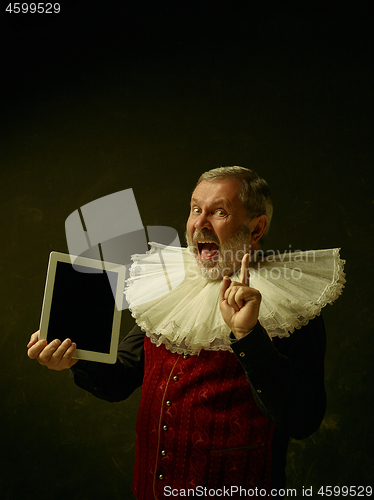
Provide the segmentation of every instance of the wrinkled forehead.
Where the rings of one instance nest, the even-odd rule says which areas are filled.
[[[192,194],[191,201],[203,203],[212,203],[223,202],[228,205],[235,205],[242,204],[238,196],[240,186],[236,179],[225,179],[223,180],[217,180],[209,181],[205,180],[198,184]]]

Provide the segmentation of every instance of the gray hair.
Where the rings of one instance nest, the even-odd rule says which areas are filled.
[[[268,232],[273,212],[273,207],[270,195],[270,191],[267,182],[263,179],[259,177],[257,173],[252,170],[239,166],[227,166],[213,169],[206,172],[201,175],[197,183],[198,186],[202,181],[215,181],[227,179],[235,179],[238,181],[240,188],[238,195],[244,206],[247,212],[248,216],[251,220],[261,215],[265,214],[268,219],[265,235]]]

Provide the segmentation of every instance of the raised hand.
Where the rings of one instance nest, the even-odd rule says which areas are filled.
[[[259,291],[249,286],[249,254],[245,254],[242,260],[239,282],[233,281],[227,276],[224,277],[220,292],[220,310],[223,318],[237,339],[244,337],[256,324],[258,319],[261,300],[261,295]]]

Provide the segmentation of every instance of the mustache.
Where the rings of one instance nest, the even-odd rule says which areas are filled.
[[[208,240],[213,242],[219,247],[220,247],[220,243],[217,236],[213,233],[206,231],[200,231],[196,230],[193,234],[192,241],[193,239],[193,243],[197,245],[197,240],[205,240],[203,239]]]

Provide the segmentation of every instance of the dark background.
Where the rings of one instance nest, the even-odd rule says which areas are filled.
[[[237,164],[252,168],[269,181],[276,209],[267,248],[280,250],[341,247],[342,258],[346,260],[347,285],[337,303],[323,310],[329,341],[325,367],[329,409],[319,431],[304,441],[292,441],[288,456],[288,488],[313,487],[315,499],[318,486],[368,485],[373,483],[372,383],[373,331],[372,281],[373,277],[372,69],[370,2],[261,1],[193,2],[99,2],[77,1],[65,3],[59,15],[25,15],[0,12],[1,112],[0,124],[1,282],[1,441],[0,498],[5,500],[130,499],[134,453],[134,429],[139,393],[119,404],[106,403],[76,388],[68,372],[50,372],[26,356],[26,345],[31,334],[38,328],[48,257],[51,250],[67,251],[64,223],[68,215],[82,205],[118,190],[133,188],[144,226],[161,225],[177,228],[182,242],[190,194],[200,172],[222,165]],[[122,336],[131,328],[132,320],[127,310],[123,317]]]

